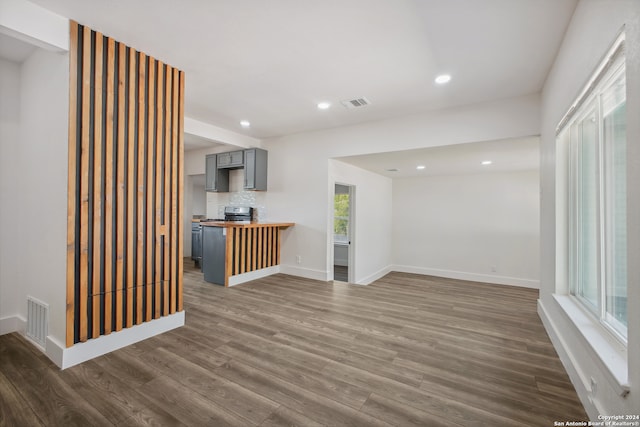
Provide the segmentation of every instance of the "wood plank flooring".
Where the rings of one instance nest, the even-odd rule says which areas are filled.
[[[184,300],[187,326],[62,371],[18,334],[0,336],[0,426],[135,426],[139,425],[240,426],[552,426],[554,421],[588,419],[537,315],[535,290],[399,273],[392,273],[369,286],[319,282],[280,274],[229,289],[203,282],[201,273],[185,260]]]

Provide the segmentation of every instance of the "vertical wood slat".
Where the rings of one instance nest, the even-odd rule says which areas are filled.
[[[146,101],[145,97],[146,75],[146,56],[142,53],[138,53],[138,85],[137,116],[136,126],[138,131],[137,140],[137,194],[136,205],[137,209],[136,238],[137,243],[136,266],[136,309],[135,324],[139,324],[143,322],[143,304],[145,268],[144,253],[145,231],[144,227],[145,175],[145,159],[146,155],[145,146],[145,131]]]
[[[235,242],[234,245],[234,262],[233,275],[238,274],[239,274],[240,270],[240,234],[239,229],[233,228],[233,237]]]
[[[264,245],[262,249],[263,250],[262,255],[263,264],[263,268],[268,266],[267,259],[267,250],[269,239],[268,234],[268,230],[265,226],[262,231],[263,231],[264,239]]]
[[[252,260],[251,271],[253,271],[257,269],[257,261],[256,259],[258,254],[257,247],[257,236],[259,229],[255,228],[253,229],[252,230]]]
[[[258,248],[256,256],[257,260],[256,268],[259,269],[263,268],[262,258],[263,248],[263,238],[262,240],[263,232],[263,228],[261,228],[263,227],[257,228],[257,244]]]
[[[136,266],[134,263],[134,249],[136,240],[135,225],[134,199],[136,188],[136,173],[135,155],[136,151],[135,140],[136,135],[135,118],[137,89],[136,84],[137,69],[136,62],[137,56],[134,49],[129,49],[128,90],[127,139],[127,227],[126,231],[127,241],[126,245],[127,249],[127,272],[126,293],[126,327],[133,327],[134,301],[133,297],[135,288],[136,272]]]
[[[163,179],[162,170],[162,159],[163,149],[162,145],[163,117],[164,90],[163,77],[164,64],[158,60],[157,65],[156,92],[155,151],[155,174],[154,193],[155,205],[154,209],[155,257],[154,278],[155,276],[154,287],[155,294],[153,318],[160,318],[162,311],[162,292],[164,288],[162,278],[162,234],[160,229],[163,223],[162,212],[163,193],[161,192]]]
[[[67,346],[182,310],[182,218],[183,186],[184,73],[71,20],[70,27],[70,75],[67,261]]]
[[[100,336],[100,322],[101,300],[100,296],[102,251],[103,243],[101,236],[103,222],[102,217],[102,198],[97,196],[102,193],[102,134],[103,130],[102,113],[102,106],[103,50],[102,34],[96,32],[95,36],[94,89],[94,103],[93,168],[93,233],[92,274],[92,337]]]
[[[92,74],[91,73],[91,30],[87,27],[83,27],[82,62],[82,101],[80,114],[82,118],[80,126],[82,131],[81,138],[81,146],[80,187],[81,194],[80,219],[80,267],[78,297],[79,306],[77,317],[79,317],[79,341],[87,341],[89,322],[88,324],[89,272],[89,221],[89,160],[91,99],[90,95]]]
[[[68,296],[75,295],[76,291],[75,275],[76,269],[76,244],[75,227],[77,214],[76,195],[78,188],[76,181],[78,164],[77,163],[78,145],[77,130],[79,126],[77,114],[77,104],[79,95],[77,84],[69,84],[69,120],[68,133],[69,137],[68,184],[67,225],[67,241],[66,292]],[[82,76],[78,74],[78,26],[72,21],[70,28],[69,72],[71,82],[81,80]],[[66,315],[66,346],[71,346],[74,341],[76,317],[75,312],[75,299],[71,302],[67,296]]]
[[[280,265],[281,259],[280,260],[281,240],[281,235],[282,231],[281,228],[278,228],[274,231],[276,232],[277,240],[275,243],[276,257],[275,261],[275,265]]]
[[[116,166],[117,164],[116,203],[116,270],[114,287],[116,292],[115,305],[115,311],[116,315],[115,322],[115,331],[122,330],[124,321],[123,314],[123,300],[125,291],[124,264],[124,252],[125,248],[124,235],[124,231],[126,218],[124,210],[125,192],[125,151],[125,104],[126,48],[121,42],[118,46],[118,102],[117,155]]]
[[[271,265],[277,265],[278,240],[278,235],[279,229],[276,227],[272,227],[272,252]]]
[[[253,255],[253,230],[254,229],[251,228],[247,229],[247,239],[246,248],[247,256],[246,271],[252,271],[253,259],[252,255]]]
[[[177,286],[178,312],[183,310],[183,278],[184,274],[183,257],[183,240],[182,238],[184,231],[182,206],[184,206],[184,112],[185,76],[185,72],[179,71],[180,86],[178,100],[178,122],[179,126],[178,135],[178,163],[177,167],[178,171],[178,201],[177,206],[179,207],[177,213],[178,237],[174,243],[178,248],[177,261],[178,265]]]
[[[162,221],[165,226],[166,231],[163,238],[163,287],[164,291],[163,310],[165,315],[174,313],[173,306],[170,302],[170,289],[169,285],[170,275],[170,237],[171,181],[171,176],[168,167],[171,157],[171,92],[172,78],[173,74],[169,66],[165,64],[165,86],[164,123],[165,125],[163,142],[164,146],[164,179],[163,210],[164,216]]]
[[[245,273],[246,271],[246,231],[248,231],[244,228],[241,228],[240,231],[240,258],[241,258],[240,263],[240,269],[239,273]]]
[[[144,317],[145,321],[150,321],[153,317],[153,294],[155,285],[154,264],[154,235],[155,231],[154,222],[154,206],[153,202],[154,190],[154,154],[155,142],[154,138],[155,124],[155,74],[156,62],[154,58],[148,57],[149,64],[148,68],[147,113],[147,159],[146,200],[146,278],[145,284],[146,288],[145,296],[146,302],[146,308]]]
[[[179,86],[179,75],[177,69],[173,69],[172,120],[171,147],[171,219],[170,223],[171,239],[174,243],[179,240],[178,233],[178,187],[179,183],[178,178],[178,131],[178,113],[179,109],[177,101]],[[175,243],[171,245],[171,258],[173,266],[171,269],[171,276],[170,280],[172,284],[177,283],[177,275],[178,269],[175,262],[178,258],[178,249]],[[171,312],[180,311],[179,305],[176,293],[173,292],[171,304],[172,308]]]
[[[103,294],[101,295],[104,319],[102,325],[105,334],[109,334],[112,329],[113,274],[112,266],[113,256],[113,240],[112,236],[114,216],[113,211],[113,155],[114,135],[113,131],[114,115],[114,97],[115,72],[114,68],[115,52],[115,41],[112,39],[108,39],[107,44],[106,67],[107,71],[106,82],[106,123],[104,123],[105,145],[105,150],[104,195],[104,219],[103,223],[104,231],[104,285]]]

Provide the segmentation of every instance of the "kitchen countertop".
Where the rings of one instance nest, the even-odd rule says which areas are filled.
[[[246,228],[256,228],[268,226],[283,227],[288,227],[296,225],[292,222],[279,222],[257,221],[211,221],[207,222],[203,221],[200,221],[202,226],[217,227],[224,227],[229,228],[233,227]]]

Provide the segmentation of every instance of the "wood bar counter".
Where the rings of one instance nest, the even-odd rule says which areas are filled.
[[[274,222],[242,221],[238,222],[222,221],[201,221],[201,226],[206,227],[203,231],[203,268],[206,281],[228,287],[279,272],[280,259],[281,229],[296,225],[290,222]]]

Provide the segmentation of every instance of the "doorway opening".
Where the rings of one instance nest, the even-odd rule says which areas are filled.
[[[335,183],[334,201],[333,232],[334,256],[333,263],[334,281],[353,282],[352,242],[353,220],[353,197],[355,188],[351,185]]]

